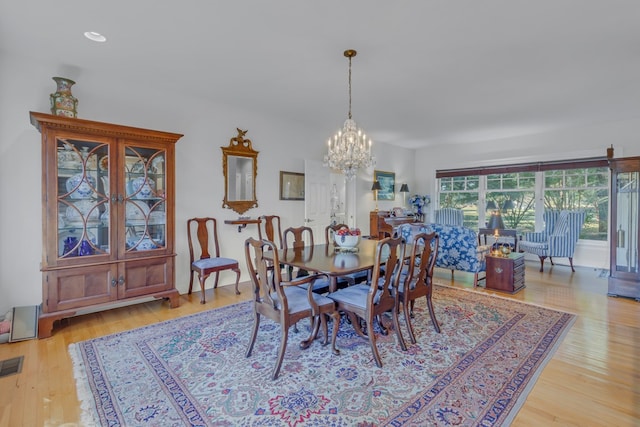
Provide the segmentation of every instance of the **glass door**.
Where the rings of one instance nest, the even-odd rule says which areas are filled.
[[[124,178],[126,195],[125,200],[125,252],[130,253],[166,249],[167,220],[166,215],[166,153],[163,149],[129,146],[125,146]]]
[[[111,225],[109,210],[109,181],[110,175],[108,167],[109,144],[105,142],[56,137],[57,167],[57,226],[58,244],[57,255],[59,260],[74,259],[78,257],[110,255],[112,246],[110,229]]]
[[[615,254],[616,261],[615,266],[616,272],[638,274],[638,238],[639,234],[638,221],[639,203],[640,203],[638,182],[640,177],[640,172],[636,171],[634,172],[620,172],[615,175],[617,205],[615,239],[616,243]]]

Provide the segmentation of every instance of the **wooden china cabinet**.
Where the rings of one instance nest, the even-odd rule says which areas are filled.
[[[640,157],[628,157],[608,160],[611,171],[611,189],[610,196],[611,204],[610,227],[610,275],[608,281],[608,295],[634,298],[640,302],[640,256],[639,251],[640,229]]]
[[[55,320],[73,316],[81,310],[107,308],[117,302],[147,297],[168,298],[172,308],[179,306],[179,294],[175,288],[174,259],[174,162],[175,144],[182,135],[73,118],[30,112],[31,123],[40,131],[42,139],[43,241],[43,255],[41,269],[43,273],[43,299],[38,324],[38,337],[50,337]]]

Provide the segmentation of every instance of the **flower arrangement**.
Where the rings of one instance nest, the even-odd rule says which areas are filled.
[[[428,195],[420,196],[422,195],[415,194],[409,198],[409,202],[413,207],[417,215],[422,215],[424,212],[424,208],[430,204],[430,196]]]

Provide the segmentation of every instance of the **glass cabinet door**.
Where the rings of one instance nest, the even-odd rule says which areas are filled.
[[[125,200],[125,251],[129,253],[162,249],[166,248],[166,181],[165,170],[166,152],[161,149],[130,146],[125,146],[124,178],[126,195]]]
[[[57,224],[58,246],[57,255],[59,259],[68,259],[100,255],[109,255],[111,251],[111,243],[109,205],[109,170],[107,165],[103,164],[109,155],[109,144],[103,142],[57,137],[56,141],[57,159]]]
[[[616,194],[616,207],[617,205],[615,239],[616,244],[615,253],[615,268],[616,272],[638,274],[638,238],[639,234],[638,225],[639,200],[639,190],[638,183],[640,176],[640,172],[634,172],[619,172],[615,174]]]

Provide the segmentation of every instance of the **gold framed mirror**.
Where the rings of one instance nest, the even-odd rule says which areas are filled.
[[[229,208],[240,214],[242,214],[251,208],[258,206],[256,195],[256,184],[258,151],[253,150],[251,140],[244,137],[248,131],[237,128],[238,135],[230,140],[228,147],[221,147],[223,154],[223,172],[225,179],[225,196],[223,202],[223,208]]]

